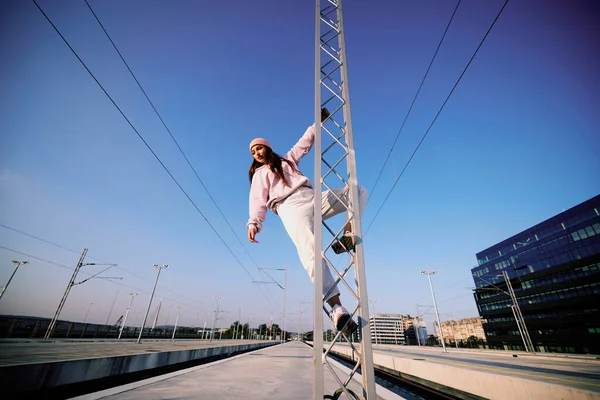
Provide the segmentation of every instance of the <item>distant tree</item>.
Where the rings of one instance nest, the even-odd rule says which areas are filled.
[[[184,334],[194,334],[196,329],[193,327],[180,327],[179,329],[178,327],[177,333]]]
[[[438,340],[436,336],[434,335],[429,335],[427,339],[427,345],[430,346],[435,346],[438,344]]]
[[[243,337],[245,338],[249,338],[249,324],[242,324],[238,321],[236,321],[230,326],[229,330],[231,338],[235,338],[239,339]]]
[[[333,329],[327,329],[324,333],[324,339],[325,341],[329,341],[333,340],[333,339],[335,335],[332,330]]]
[[[250,337],[250,327],[248,323],[245,324],[243,324],[241,328],[241,334],[237,336],[239,337],[243,337],[245,339],[249,339]]]
[[[467,347],[472,348],[477,348],[479,343],[479,339],[476,336],[472,335],[467,338]]]
[[[270,333],[274,339],[275,338],[281,333],[281,330],[278,324],[273,323],[271,327],[271,329]]]
[[[266,324],[260,324],[258,327],[258,332],[259,338],[263,338],[266,336],[268,336],[268,328]]]

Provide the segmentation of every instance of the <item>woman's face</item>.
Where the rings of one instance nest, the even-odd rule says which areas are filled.
[[[254,159],[258,162],[262,164],[264,164],[266,160],[266,147],[263,145],[258,145],[252,146],[251,153]]]

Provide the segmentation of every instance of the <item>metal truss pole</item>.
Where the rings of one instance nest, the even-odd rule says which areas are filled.
[[[507,271],[502,271],[503,276],[508,288],[511,299],[514,305],[514,309],[522,327],[523,333],[523,337],[529,347],[529,351],[533,354],[535,354],[535,349],[530,337],[529,333],[527,329],[525,321],[520,309],[520,307],[508,275]]]
[[[525,351],[529,353],[529,350],[527,342],[523,333],[522,327],[521,327],[519,318],[517,316],[515,309],[515,305],[511,303],[510,307],[512,311],[520,334],[523,342]]]
[[[340,386],[339,392],[344,392],[349,399],[353,397],[346,388],[360,367],[362,372],[362,398],[372,400],[376,398],[366,279],[362,239],[361,212],[359,206],[358,185],[351,115],[342,7],[341,0],[316,0],[317,7],[316,36],[316,70],[315,121],[316,128],[315,151],[315,238],[314,316],[315,386],[314,399],[323,399],[324,367],[325,364]],[[360,349],[339,331],[323,353],[322,319],[321,308],[330,313],[323,305],[328,293],[322,293],[322,268],[330,268],[338,286],[343,286],[355,298],[354,307],[349,307],[348,299],[344,302],[352,317],[357,317],[360,333]],[[318,190],[329,190],[340,187],[344,190],[329,192],[345,210],[355,238],[355,249],[347,252],[349,260],[343,269],[338,270],[330,260],[333,252],[331,248],[344,234],[344,224],[337,225],[333,222],[323,220],[322,198]],[[355,364],[348,375],[339,377],[326,356],[339,339],[345,340],[354,352]],[[321,123],[321,109],[326,107],[330,112],[330,117]]]
[[[140,344],[147,319],[151,306],[155,292],[156,287],[158,282],[161,270],[164,269],[168,268],[168,265],[164,265],[154,264],[153,266],[158,269],[157,275],[154,284],[153,289],[151,293],[148,305],[145,314],[143,321],[140,328],[140,332],[136,342],[138,344]]]
[[[322,134],[321,111],[321,84],[320,80],[321,72],[320,28],[321,22],[321,0],[316,0],[316,28],[315,39],[316,43],[315,60],[315,126],[316,130],[314,148],[315,155],[314,170],[314,184],[315,188],[314,205],[315,271],[313,281],[313,351],[314,379],[313,384],[313,400],[320,400],[324,398],[323,331],[323,319],[321,310],[323,306],[323,281],[322,244],[323,238],[321,226],[322,222],[322,198],[318,195],[321,181],[321,155],[322,149],[321,138]]]
[[[83,265],[83,262],[89,249],[85,248],[82,253],[78,262],[74,270],[70,280],[61,299],[58,307],[49,325],[45,334],[44,339],[49,339],[53,332],[61,312],[67,299],[71,289],[75,284],[75,280],[79,271]],[[93,265],[92,263],[87,265]]]

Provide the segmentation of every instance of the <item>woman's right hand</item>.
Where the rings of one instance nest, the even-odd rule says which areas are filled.
[[[259,242],[255,240],[256,232],[256,230],[251,228],[249,229],[248,230],[248,240],[253,243],[257,243]]]

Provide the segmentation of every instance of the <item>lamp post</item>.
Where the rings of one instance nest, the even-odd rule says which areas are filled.
[[[442,341],[443,352],[447,352],[443,335],[443,331],[441,325],[436,301],[433,286],[432,287],[431,275],[435,275],[438,271],[432,271],[428,272],[428,271],[423,270],[419,272],[423,275],[427,275],[430,287],[434,305],[438,326],[440,330],[441,341]]]
[[[304,335],[302,333],[302,314],[308,310],[301,310],[301,304],[313,304],[313,302],[304,302],[300,300],[299,301],[299,320],[298,324],[299,326],[298,339],[299,343],[304,337]]]
[[[118,295],[119,293],[119,291],[117,291],[113,300],[108,316],[106,320],[105,325],[108,325],[109,323],[110,317],[114,308],[115,303]]]
[[[92,305],[93,305],[93,301],[92,303],[91,301],[87,309],[86,313],[84,317],[83,323],[85,324],[87,320],[88,315]]]
[[[416,304],[416,308],[417,312],[415,319],[414,325],[416,337],[418,345],[419,346],[421,346],[420,339],[419,319],[419,308],[418,304]]]
[[[237,323],[234,335],[234,340],[238,339],[238,341],[241,337],[240,327],[241,321],[241,313],[242,309],[240,308],[238,308],[239,315],[238,316],[238,323]]]
[[[164,269],[168,268],[168,265],[162,265],[154,264],[153,266],[158,269],[156,280],[155,279],[154,285],[143,321],[140,328],[140,332],[137,340],[137,344],[141,344],[141,339],[143,332],[147,319],[150,309],[153,298],[161,270]]]
[[[219,299],[223,297],[219,295],[215,295],[216,302],[216,306],[214,311],[213,318],[212,327],[211,329],[210,340],[208,341],[212,342],[214,334],[215,323],[217,318],[218,318],[219,308]]]
[[[138,295],[138,293],[132,293],[134,292],[130,293],[131,298],[122,323],[119,334],[118,339],[118,340],[121,338],[123,330],[125,326],[127,319],[129,313],[134,299],[134,297]]]
[[[20,261],[12,260],[12,262],[15,266],[15,267],[8,281],[5,286],[4,286],[0,292],[0,300],[12,280],[18,269],[21,265],[25,265],[29,263],[28,261]]]
[[[177,306],[177,314],[175,323],[172,336],[172,341],[174,341],[175,336],[178,323],[179,316],[180,310],[182,307],[178,305]]]
[[[373,312],[373,325],[375,340],[375,344],[378,344],[377,324],[376,320],[375,303],[377,303],[377,300],[370,300],[368,301],[372,304]]]

